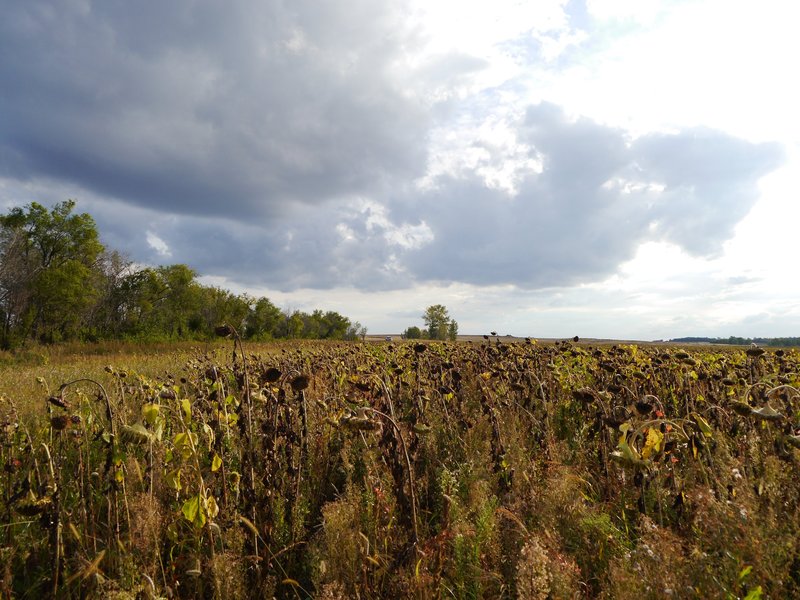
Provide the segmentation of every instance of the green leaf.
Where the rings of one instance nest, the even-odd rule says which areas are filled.
[[[151,425],[155,425],[156,420],[159,415],[160,411],[160,405],[152,403],[147,403],[142,406],[141,412],[144,419]]]
[[[704,437],[709,438],[713,437],[713,430],[707,421],[700,415],[694,414],[693,418],[695,422],[698,426],[700,430]]]
[[[645,468],[651,465],[649,461],[642,460],[635,448],[631,447],[628,442],[626,434],[631,428],[630,423],[623,423],[619,428],[622,433],[618,442],[617,449],[609,455],[611,459],[625,466],[632,467]]]
[[[205,513],[212,519],[217,516],[219,512],[219,508],[214,497],[212,496],[207,496],[205,503]]]
[[[118,467],[122,465],[125,461],[127,457],[127,454],[124,449],[117,447],[115,451],[112,456],[112,460],[114,465]]]
[[[206,522],[206,512],[204,509],[201,496],[198,494],[185,501],[182,507],[182,512],[185,518],[199,528],[203,527]]]
[[[635,448],[631,447],[628,443],[626,435],[623,433],[618,442],[617,449],[622,455],[626,457],[638,459],[639,457],[638,453]]]
[[[412,430],[419,435],[424,435],[430,433],[431,427],[428,425],[421,423],[417,423],[412,426]]]
[[[182,432],[175,435],[173,442],[175,449],[179,451],[181,455],[184,459],[188,459],[192,455],[192,451],[196,448],[198,439],[197,434],[190,432]]]
[[[196,523],[197,520],[201,518],[200,503],[200,498],[198,494],[197,496],[193,496],[185,501],[182,507],[182,512],[185,519],[192,523]]]
[[[176,469],[171,471],[170,471],[165,474],[165,480],[168,486],[177,491],[179,491],[183,488],[180,480],[181,476],[181,469]]]
[[[179,538],[180,533],[178,527],[178,521],[173,521],[166,527],[167,538],[171,541],[176,543]]]
[[[744,600],[761,600],[763,597],[763,588],[759,585],[754,588],[750,589],[747,594],[744,598]]]
[[[661,451],[664,436],[659,430],[651,426],[648,430],[647,438],[641,454],[643,459],[647,459]]]
[[[162,440],[164,431],[164,418],[158,418],[153,431],[153,435],[156,441],[160,442]]]
[[[639,458],[637,458],[629,454],[625,454],[619,451],[615,451],[610,454],[610,458],[614,461],[619,463],[626,467],[637,468],[645,468],[649,467],[650,463]]]
[[[211,471],[216,472],[221,467],[223,462],[222,460],[217,453],[215,453],[212,459]]]
[[[191,421],[192,414],[190,401],[186,397],[180,401],[181,409],[183,410],[185,417],[187,421]]]

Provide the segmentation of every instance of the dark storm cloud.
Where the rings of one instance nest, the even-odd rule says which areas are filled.
[[[633,257],[640,242],[656,240],[672,242],[697,255],[713,255],[732,234],[735,225],[757,199],[756,181],[779,164],[782,154],[777,146],[750,144],[718,132],[699,130],[668,134],[650,134],[631,141],[624,132],[584,119],[569,121],[558,107],[544,103],[529,109],[517,132],[542,164],[541,172],[525,175],[515,196],[487,186],[477,175],[439,177],[434,190],[423,192],[401,186],[378,202],[335,200],[317,206],[299,205],[289,207],[283,218],[245,225],[234,219],[145,215],[123,217],[118,207],[110,211],[98,204],[98,218],[133,256],[142,256],[141,247],[147,230],[159,236],[171,249],[170,262],[186,262],[204,274],[223,276],[242,285],[290,290],[305,287],[324,289],[345,285],[368,290],[406,288],[421,282],[460,282],[481,285],[512,284],[527,288],[545,288],[600,280],[614,272],[621,263]],[[142,258],[156,262],[160,256],[154,251]]]
[[[776,144],[753,144],[710,130],[693,130],[670,134],[650,134],[630,142],[623,131],[585,120],[569,121],[558,107],[544,103],[530,108],[519,128],[519,136],[542,161],[542,173],[530,173],[519,186],[519,193],[513,200],[501,191],[489,188],[478,178],[446,182],[414,208],[432,229],[435,242],[408,255],[409,270],[422,280],[458,281],[480,284],[512,283],[527,287],[559,286],[600,279],[612,273],[620,263],[632,258],[639,243],[652,239],[675,243],[694,255],[713,255],[732,234],[735,225],[757,201],[757,180],[781,164],[782,152]]]
[[[390,72],[408,37],[395,13],[370,1],[292,2],[95,2],[6,3],[0,25],[0,174],[25,180],[44,176],[77,184],[93,192],[141,205],[187,214],[221,214],[242,217],[276,214],[292,201],[315,203],[342,195],[376,192],[397,178],[419,176],[425,165],[426,114]]]
[[[201,274],[224,277],[240,286],[265,287],[287,291],[305,287],[321,289],[349,286],[372,290],[405,287],[414,282],[412,277],[398,278],[396,270],[390,266],[399,248],[385,237],[391,224],[370,222],[377,206],[353,206],[337,200],[318,207],[302,205],[290,208],[283,218],[250,225],[232,219],[166,214],[116,203],[112,205],[103,201],[81,202],[77,209],[90,212],[96,219],[106,244],[123,252],[135,261],[149,264],[180,263],[188,264]],[[167,256],[147,245],[148,235],[154,235],[168,247]]]

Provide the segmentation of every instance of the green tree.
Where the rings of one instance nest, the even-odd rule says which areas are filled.
[[[447,308],[441,304],[428,306],[422,316],[427,328],[429,338],[437,340],[455,339],[458,331],[458,325],[456,321],[450,318]]]
[[[157,302],[162,331],[171,337],[183,338],[188,336],[189,332],[197,333],[202,329],[199,314],[202,302],[201,293],[201,287],[195,280],[196,272],[186,265],[181,264],[158,267],[156,273],[162,285],[163,292],[162,296]]]
[[[245,337],[249,339],[259,339],[261,340],[270,339],[278,336],[278,328],[284,317],[280,309],[276,306],[268,299],[261,297],[251,307],[251,309],[245,319]]]
[[[124,336],[145,339],[161,339],[199,337],[207,333],[206,320],[202,311],[204,301],[213,303],[214,293],[204,295],[202,286],[195,281],[195,272],[186,265],[178,264],[152,268],[147,268],[132,272],[121,278],[114,292],[117,309],[118,329]],[[205,315],[209,320],[214,318],[215,309],[209,307]]]
[[[358,321],[355,321],[350,324],[344,337],[344,339],[349,340],[353,340],[360,339],[364,341],[367,334],[368,330],[366,326],[362,326]]]
[[[87,322],[91,309],[99,295],[98,258],[104,250],[94,221],[88,213],[72,214],[76,202],[69,200],[57,204],[50,210],[35,202],[23,208],[16,207],[0,218],[3,260],[7,266],[3,288],[5,301],[2,310],[5,322],[2,344],[8,345],[14,329],[20,338],[30,335],[48,342],[76,336]]]
[[[245,297],[237,295],[218,287],[199,286],[199,309],[190,325],[190,329],[195,333],[201,333],[203,337],[212,335],[215,327],[221,324],[227,323],[233,325],[237,330],[241,330],[250,311],[249,300]]]
[[[299,313],[303,323],[303,330],[301,337],[308,339],[320,339],[324,330],[324,313],[320,310],[315,310],[310,314],[303,312]]]
[[[303,315],[300,311],[294,311],[290,314],[284,313],[284,318],[278,329],[279,337],[283,337],[291,339],[295,339],[303,337],[305,322],[304,324]]]
[[[458,333],[458,324],[455,320],[451,319],[448,328],[447,335],[447,339],[454,341],[457,339]]]
[[[90,267],[76,260],[70,260],[55,268],[44,269],[35,279],[32,290],[35,315],[33,323],[33,334],[44,342],[60,341],[76,337],[81,332],[82,326],[89,325],[89,313],[99,296],[98,286],[92,282],[93,273]]]
[[[320,327],[320,337],[323,339],[344,339],[348,337],[348,332],[354,324],[348,318],[334,311],[326,311],[322,317]]]
[[[98,280],[98,297],[91,311],[89,319],[90,333],[93,338],[116,338],[122,335],[126,312],[126,306],[129,299],[128,295],[121,290],[125,281],[135,270],[133,263],[117,251],[104,251],[97,260],[96,276]]]
[[[159,313],[164,298],[167,292],[166,285],[155,269],[146,268],[126,274],[120,281],[114,291],[113,304],[117,306],[115,317],[118,334],[126,337],[153,338],[165,336],[164,325],[165,320]]]
[[[50,342],[79,337],[83,339],[117,338],[158,339],[190,338],[201,339],[211,335],[215,326],[221,323],[230,323],[250,338],[269,339],[273,337],[341,339],[353,339],[366,334],[366,328],[334,311],[282,312],[266,298],[254,300],[246,295],[237,295],[221,288],[201,285],[197,280],[197,273],[187,265],[179,264],[139,269],[117,252],[107,251],[100,242],[94,219],[86,213],[74,214],[75,202],[70,200],[48,209],[36,202],[0,216],[0,347],[9,348],[31,337]]]
[[[422,339],[422,332],[419,327],[415,326],[409,326],[405,331],[402,336],[406,339]]]
[[[2,316],[2,330],[0,334],[0,345],[5,349],[17,344],[21,333],[26,328],[21,324],[25,315],[32,316],[27,310],[32,292],[31,287],[31,281],[36,274],[36,270],[31,258],[26,254],[27,238],[26,233],[19,228],[2,226],[0,230],[0,316]]]

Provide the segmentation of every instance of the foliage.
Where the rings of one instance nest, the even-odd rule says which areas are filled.
[[[455,335],[450,336],[457,333],[457,325],[455,321],[451,320],[447,308],[443,305],[438,304],[427,307],[422,317],[427,329],[429,339],[438,340],[455,339]]]
[[[427,327],[423,330],[416,326],[408,327],[403,334],[402,338],[409,339],[420,339],[445,340],[456,341],[458,333],[458,325],[454,318],[452,320],[445,305],[438,304],[427,307],[422,316],[423,321]]]
[[[0,282],[0,309],[4,323],[1,342],[7,349],[15,337],[31,336],[46,341],[54,341],[75,335],[80,325],[81,318],[93,303],[97,292],[91,277],[93,267],[103,248],[99,241],[94,221],[88,214],[71,214],[76,203],[69,201],[57,204],[51,211],[34,202],[25,209],[15,208],[0,218],[0,239],[2,262]]]
[[[0,218],[0,348],[5,349],[19,348],[31,339],[46,343],[80,340],[93,341],[115,339],[160,340],[209,339],[219,323],[233,323],[247,339],[266,340],[278,338],[354,339],[367,333],[361,325],[334,311],[283,312],[266,298],[254,298],[198,283],[196,272],[187,265],[179,264],[139,269],[118,253],[104,248],[92,217],[86,213],[74,214],[75,202],[70,200],[58,204],[50,210],[37,203],[11,210]]]
[[[405,339],[420,339],[424,337],[423,332],[419,327],[415,326],[410,326],[403,332],[402,337]]]
[[[0,481],[0,592],[5,597],[111,597],[326,598],[435,597],[478,598],[671,597],[728,598],[797,597],[800,592],[800,448],[800,353],[794,350],[697,349],[578,344],[402,342],[365,344],[289,342],[256,352],[228,326],[234,349],[194,353],[179,367],[166,354],[142,373],[112,365],[97,374],[85,363],[77,379],[41,380],[34,395],[7,382],[0,404],[2,477]],[[62,372],[48,365],[42,377]]]
[[[244,334],[247,339],[262,340],[274,337],[279,325],[283,319],[283,315],[279,308],[266,298],[260,298],[252,304],[252,308],[248,313],[244,321]]]

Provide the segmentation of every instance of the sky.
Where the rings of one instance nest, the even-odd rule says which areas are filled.
[[[291,0],[139,0],[0,0],[0,209],[72,199],[95,218],[104,243],[142,265],[186,263],[208,284],[268,298],[285,310],[336,310],[378,333],[397,333],[420,321],[426,305],[444,303],[463,333],[653,340],[689,336],[799,336],[800,328],[797,226],[800,221],[800,86],[796,81],[799,5],[781,0],[521,0]]]

